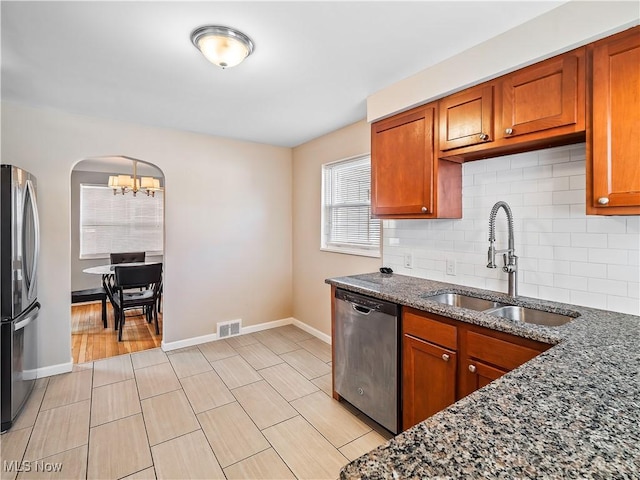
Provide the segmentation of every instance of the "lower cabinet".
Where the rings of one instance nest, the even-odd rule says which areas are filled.
[[[521,365],[551,347],[550,345],[421,311],[408,307],[403,307],[402,322],[402,429],[406,430],[462,398]]]
[[[455,400],[457,353],[404,333],[402,342],[403,354],[403,429],[407,429],[452,404]]]

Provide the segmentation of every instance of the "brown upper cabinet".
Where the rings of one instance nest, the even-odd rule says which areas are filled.
[[[461,201],[461,164],[437,159],[434,148],[435,137],[437,130],[437,103],[431,103],[372,124],[371,150],[372,154],[371,168],[372,174],[372,215],[381,218],[460,218],[462,214]]]
[[[439,147],[441,152],[462,147],[467,147],[492,142],[494,138],[494,123],[493,84],[470,88],[459,93],[446,97],[439,101],[440,121],[440,132]]]
[[[585,131],[585,49],[584,47],[506,75],[501,80],[501,124],[498,137],[506,140],[519,142],[525,138],[536,140]]]
[[[441,158],[464,161],[481,159],[582,141],[585,137],[585,46],[578,49],[533,65],[444,98],[440,100],[440,121],[439,154]]]
[[[640,127],[640,26],[605,39],[589,46],[589,55],[592,65],[592,89],[590,97],[587,158],[587,213],[606,215],[640,215],[640,135],[638,131]]]
[[[640,209],[640,61],[640,25],[623,32],[524,68],[425,105],[372,124],[372,213],[378,218],[462,218],[461,162],[587,141],[586,178],[586,213],[605,215],[640,215]]]

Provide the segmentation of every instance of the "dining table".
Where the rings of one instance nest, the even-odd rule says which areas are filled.
[[[144,262],[137,262],[99,265],[83,269],[83,273],[101,275],[102,285],[111,304],[114,309],[116,308],[115,304],[114,295],[113,277],[115,276],[115,267],[131,267],[148,265],[162,263],[157,261],[146,261]]]

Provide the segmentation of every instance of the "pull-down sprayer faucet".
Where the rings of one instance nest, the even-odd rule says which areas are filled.
[[[516,297],[518,284],[517,277],[517,272],[518,258],[515,254],[513,223],[513,218],[511,210],[508,204],[503,201],[498,201],[493,207],[490,214],[489,227],[489,240],[488,261],[487,268],[496,268],[495,259],[496,253],[503,253],[504,263],[502,270],[508,274],[508,295],[512,297]],[[496,250],[494,245],[495,243],[495,222],[497,213],[500,208],[504,209],[507,216],[508,224],[508,248],[505,250]]]

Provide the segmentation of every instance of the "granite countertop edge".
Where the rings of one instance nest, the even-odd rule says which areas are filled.
[[[462,477],[505,478],[640,478],[640,317],[632,315],[528,297],[512,298],[503,293],[449,283],[393,274],[372,273],[327,279],[326,283],[346,290],[553,345],[550,349],[530,361],[345,466],[340,473],[341,479],[408,478],[458,478]],[[447,292],[465,294],[513,305],[525,306],[578,317],[559,328],[517,323],[483,313],[436,303],[426,297]]]

